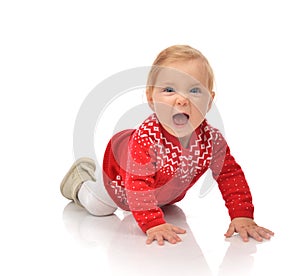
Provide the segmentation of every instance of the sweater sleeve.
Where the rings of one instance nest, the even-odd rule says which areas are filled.
[[[155,194],[155,184],[156,162],[155,151],[150,140],[146,137],[141,137],[137,135],[132,138],[132,140],[129,145],[128,160],[127,165],[125,186],[129,207],[140,228],[145,232],[150,228],[165,223],[163,211],[158,206]]]
[[[217,182],[226,206],[228,210],[231,220],[237,217],[247,217],[253,219],[254,207],[252,203],[252,196],[247,182],[244,174],[239,164],[235,160],[231,153],[226,141],[220,132],[217,132],[214,140],[212,158],[211,165],[210,167],[212,171],[214,178]]]

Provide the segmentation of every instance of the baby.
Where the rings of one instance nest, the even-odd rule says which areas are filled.
[[[169,204],[173,204],[183,199],[186,193],[207,170],[211,169],[214,178],[217,182],[230,216],[231,222],[225,236],[230,238],[236,231],[245,242],[251,237],[258,241],[269,239],[274,233],[268,229],[258,226],[253,219],[254,207],[252,203],[252,197],[244,173],[231,154],[228,146],[220,131],[209,124],[205,117],[211,107],[215,94],[213,90],[214,77],[212,69],[207,60],[198,50],[186,45],[175,45],[164,50],[158,55],[151,68],[148,78],[146,92],[148,104],[154,113],[150,116],[136,129],[128,129],[115,134],[108,144],[103,159],[103,179],[95,179],[95,162],[89,158],[81,158],[75,162],[61,183],[61,191],[64,196],[83,207],[90,213],[97,216],[104,216],[112,214],[119,208],[130,211],[141,229],[147,236],[146,244],[151,244],[155,239],[159,245],[163,245],[165,240],[173,244],[181,241],[179,234],[184,234],[185,230],[166,222],[161,207]]]

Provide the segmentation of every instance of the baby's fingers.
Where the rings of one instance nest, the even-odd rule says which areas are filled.
[[[262,227],[259,228],[263,229],[263,231],[271,236],[274,236],[274,232],[266,228]]]
[[[149,235],[146,241],[146,244],[150,244],[155,240],[157,241],[158,245],[164,245],[164,240],[165,240],[172,244],[177,244],[175,243],[180,242],[182,241],[180,237],[174,232],[166,231],[167,232],[162,232],[156,233],[152,235]]]
[[[164,237],[161,235],[156,235],[156,238],[158,245],[164,245]]]
[[[177,242],[181,242],[181,238],[173,232],[174,233],[170,232],[172,233],[166,233],[166,235],[164,236],[167,241],[172,244],[176,244]]]
[[[159,245],[164,245],[164,235],[160,233],[157,233],[149,235],[146,241],[146,244],[151,244],[155,239]]]
[[[183,229],[179,227],[175,226],[173,226],[172,229],[176,234],[182,234],[186,233],[186,230]],[[177,237],[179,238],[178,235]]]
[[[232,236],[233,235],[235,231],[235,228],[231,223],[227,231],[224,235],[228,238]]]
[[[155,238],[156,235],[152,234],[154,235],[149,235],[146,241],[146,244],[151,244],[155,239],[156,241],[156,236]]]
[[[265,228],[261,227],[259,227],[257,231],[262,238],[266,239],[270,239],[272,235],[273,236],[274,234],[275,233]]]
[[[243,229],[239,230],[238,232],[240,236],[244,242],[248,242],[249,241],[248,234],[247,230]]]

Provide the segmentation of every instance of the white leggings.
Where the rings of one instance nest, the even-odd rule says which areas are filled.
[[[83,183],[78,193],[78,198],[80,202],[87,211],[93,215],[98,216],[105,216],[113,214],[117,210],[117,206],[108,194],[100,178],[97,182],[87,181]]]

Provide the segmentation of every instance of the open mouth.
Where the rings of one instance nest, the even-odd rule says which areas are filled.
[[[189,119],[189,115],[185,113],[178,113],[174,115],[173,114],[172,120],[173,118],[173,123],[178,126],[183,126],[187,124]]]

